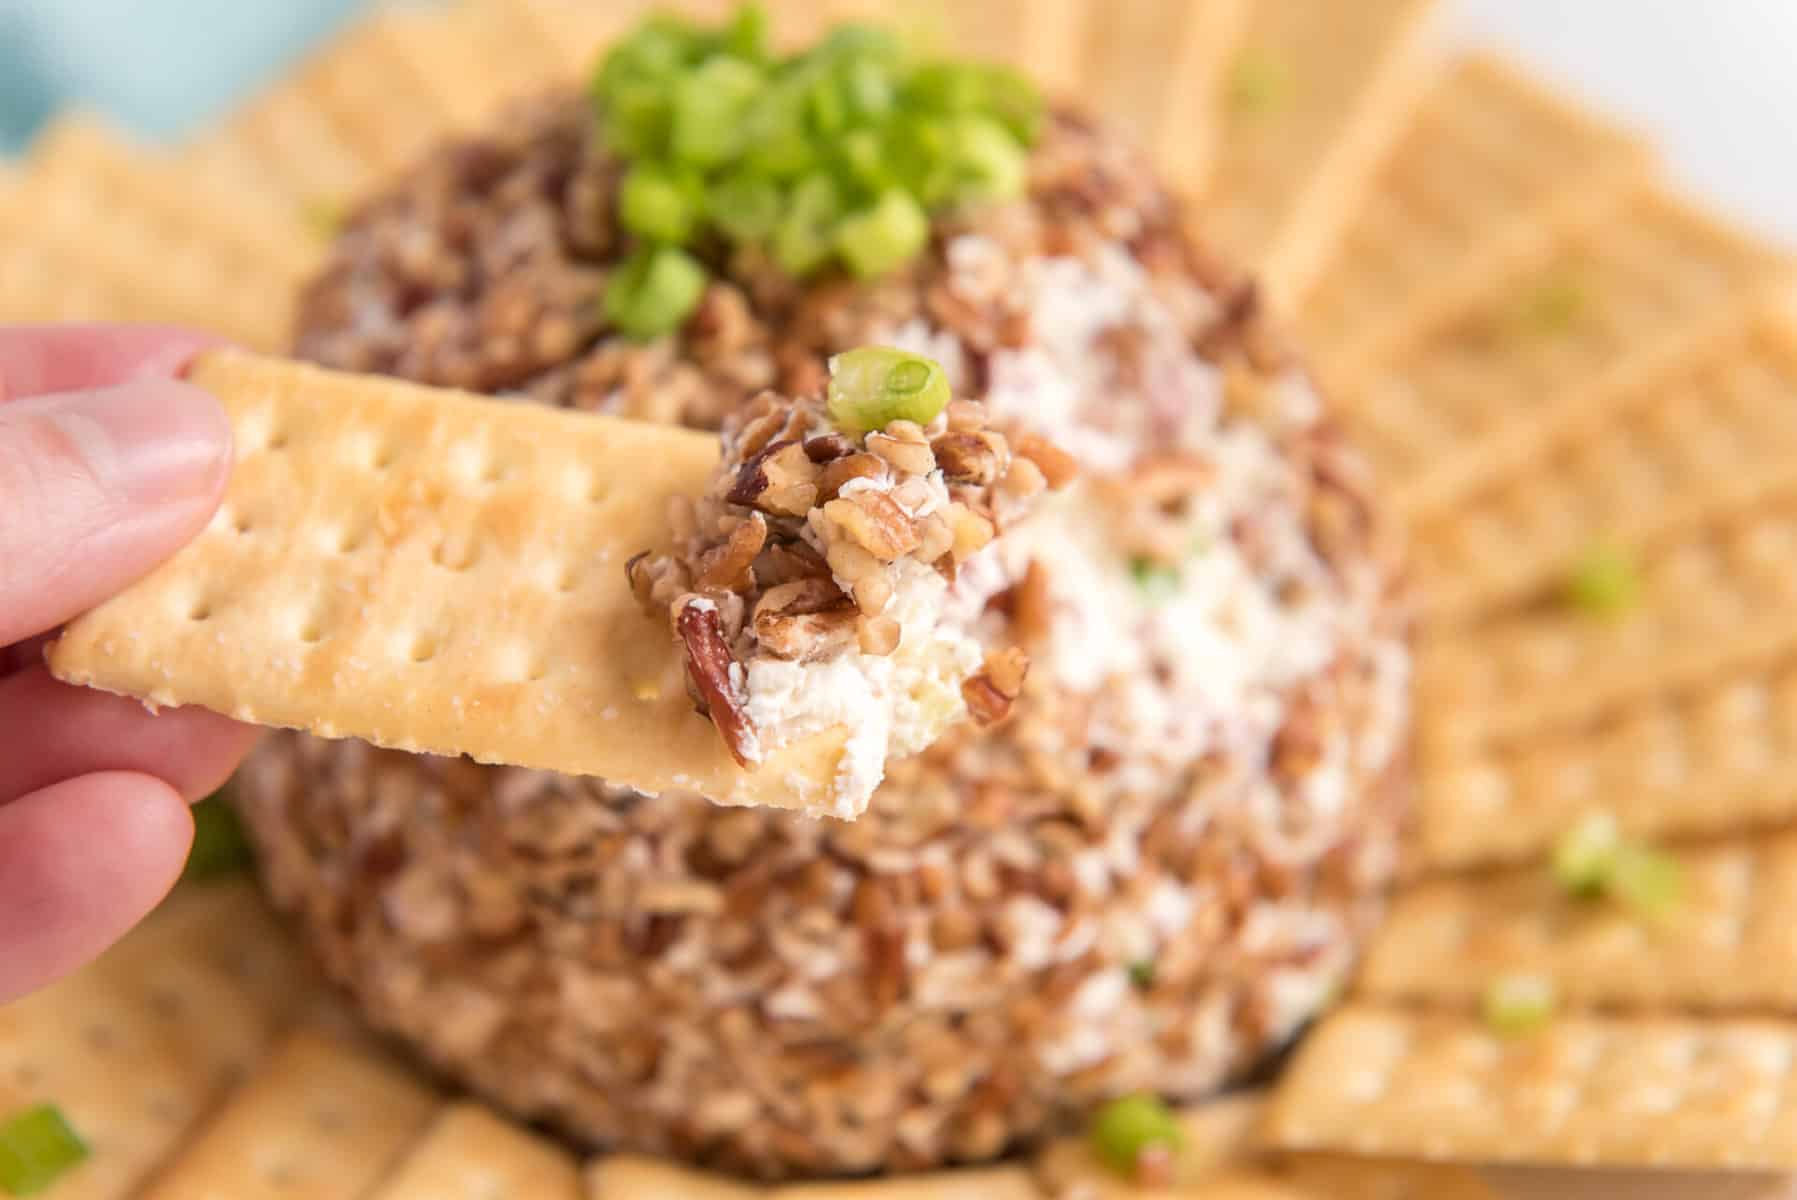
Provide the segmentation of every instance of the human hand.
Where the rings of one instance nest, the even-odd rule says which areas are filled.
[[[41,661],[45,634],[144,575],[205,527],[223,492],[231,458],[230,426],[215,399],[173,378],[205,341],[194,335],[150,327],[0,326],[0,1004],[53,980],[97,955],[156,905],[179,875],[193,834],[187,805],[220,785],[252,743],[255,732],[205,710],[174,709],[152,716],[136,701],[65,685],[53,679]]]

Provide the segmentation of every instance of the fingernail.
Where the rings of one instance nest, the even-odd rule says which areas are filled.
[[[45,419],[53,436],[107,493],[136,508],[192,501],[210,502],[219,492],[230,469],[231,435],[227,417],[214,397],[190,385],[166,379],[145,379],[120,387],[30,399],[9,405],[6,416]]]

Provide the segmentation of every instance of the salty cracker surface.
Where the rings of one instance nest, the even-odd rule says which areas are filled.
[[[1710,680],[1687,691],[1660,695],[1589,724],[1520,744],[1490,744],[1473,751],[1438,756],[1426,751],[1422,759],[1414,862],[1424,870],[1447,870],[1494,862],[1512,862],[1544,855],[1560,835],[1594,812],[1611,812],[1626,835],[1647,840],[1731,833],[1797,817],[1797,653]]]
[[[573,1156],[559,1146],[476,1105],[460,1103],[445,1110],[389,1177],[370,1196],[370,1200],[579,1200],[583,1193],[580,1168]]]
[[[1617,904],[1573,897],[1544,869],[1426,882],[1400,894],[1372,944],[1357,986],[1364,995],[1380,1000],[1423,1000],[1473,1008],[1490,985],[1505,976],[1526,975],[1549,979],[1562,1003],[1620,1009],[1681,1009],[1797,1013],[1797,832],[1673,851],[1682,871],[1683,889],[1670,911],[1656,918],[1632,912]]]
[[[1769,1021],[1579,1017],[1556,1017],[1537,1033],[1505,1038],[1475,1018],[1355,1005],[1330,1017],[1304,1042],[1275,1093],[1265,1129],[1276,1146],[1441,1160],[1587,1166],[1613,1165],[1771,1170],[1797,1166],[1797,1025]]]
[[[756,1200],[767,1195],[766,1189],[680,1166],[659,1159],[621,1153],[603,1158],[591,1165],[586,1172],[586,1195],[589,1200]]]
[[[670,635],[642,614],[625,580],[624,563],[637,550],[666,542],[669,501],[704,490],[717,457],[715,437],[668,427],[486,399],[224,351],[201,357],[189,378],[218,395],[232,418],[238,458],[222,508],[202,535],[153,574],[70,625],[48,656],[59,678],[164,705],[199,705],[240,719],[408,750],[604,777],[648,791],[686,790],[724,802],[801,806],[829,799],[846,735],[837,730],[778,749],[753,773],[735,767],[713,725],[693,711]]]
[[[1499,57],[1475,53],[1455,61],[1417,106],[1410,127],[1382,167],[1312,286],[1296,302],[1307,350],[1326,365],[1347,356],[1366,357],[1425,314],[1481,287],[1510,263],[1541,255],[1558,231],[1588,223],[1603,213],[1607,199],[1644,173],[1651,160],[1646,143],[1555,95]]]
[[[332,1200],[361,1195],[386,1174],[424,1128],[438,1102],[429,1088],[405,1069],[306,1029],[288,1036],[254,1077],[231,1097],[189,1147],[142,1194],[144,1200],[181,1200],[196,1196],[228,1196],[236,1200]]]

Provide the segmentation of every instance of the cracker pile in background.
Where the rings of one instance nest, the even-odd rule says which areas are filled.
[[[1461,1162],[1797,1170],[1797,528],[1797,341],[1782,255],[1670,196],[1641,141],[1487,57],[1446,57],[1426,37],[1427,0],[1320,6],[1305,0],[994,0],[916,7],[924,31],[1017,63],[1056,89],[1082,94],[1156,153],[1220,248],[1260,268],[1268,296],[1292,318],[1411,533],[1420,610],[1418,800],[1411,874],[1349,1000],[1308,1036],[1267,1097],[1225,1100],[1184,1114],[1189,1142],[1175,1186],[1140,1190],[1098,1167],[1078,1141],[1046,1147],[1033,1162],[896,1181],[756,1189],[624,1155],[587,1162],[481,1109],[447,1097],[364,1042],[244,885],[187,885],[140,931],[87,972],[0,1012],[0,1114],[40,1100],[59,1104],[94,1153],[52,1196],[593,1197],[597,1200],[924,1200],[936,1197],[1484,1197],[1491,1191]],[[482,124],[503,100],[579,73],[645,6],[608,0],[459,0],[446,7],[385,7],[344,31],[228,120],[179,146],[151,150],[82,115],[63,119],[0,178],[0,320],[146,320],[198,324],[262,352],[283,348],[291,300],[349,205],[435,140]],[[1544,867],[1559,839],[1597,813],[1680,863],[1684,893],[1666,920],[1567,895]],[[1504,1035],[1479,1015],[1489,988],[1520,977],[1552,991],[1558,1008],[1539,1030]],[[1627,601],[1601,616],[1563,599],[1595,554],[1626,564]],[[889,12],[878,0],[792,0],[772,7],[792,39],[839,18]]]

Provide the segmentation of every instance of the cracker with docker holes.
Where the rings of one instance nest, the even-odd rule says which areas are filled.
[[[367,1197],[371,1200],[580,1200],[583,1194],[580,1168],[574,1157],[561,1147],[474,1104],[460,1103],[446,1109],[385,1181]]]
[[[1428,36],[1433,0],[1367,0],[1353,5],[1318,5],[1307,0],[1248,0],[1235,55],[1218,74],[1211,102],[1219,125],[1214,152],[1209,154],[1199,208],[1200,230],[1235,262],[1254,263],[1276,307],[1301,294],[1325,261],[1373,179],[1378,165],[1403,131],[1430,80],[1433,62]],[[1099,20],[1116,19],[1103,5],[1093,6]],[[1191,120],[1190,114],[1172,113],[1170,121]]]
[[[1705,324],[1727,322],[1731,306],[1742,306],[1787,275],[1789,263],[1775,252],[1648,186],[1632,189],[1610,204],[1600,219],[1562,233],[1547,250],[1522,254],[1475,294],[1447,298],[1409,323],[1402,338],[1385,341],[1373,359],[1337,362],[1335,371],[1342,412],[1405,514],[1415,519],[1445,510],[1492,479],[1527,468],[1580,408],[1611,407],[1679,338],[1702,339]]]
[[[1593,612],[1570,599],[1423,640],[1416,656],[1419,739],[1431,753],[1446,756],[1483,743],[1524,743],[1562,729],[1588,724],[1605,714],[1775,658],[1797,643],[1797,623],[1790,619],[1797,597],[1797,487],[1742,510],[1734,510],[1615,567],[1604,565],[1612,552],[1594,544],[1589,551],[1603,587],[1615,591],[1616,613]]]
[[[1539,256],[1558,231],[1584,226],[1602,214],[1610,197],[1643,174],[1651,159],[1645,143],[1553,94],[1500,58],[1476,53],[1457,60],[1433,87],[1345,230],[1332,257],[1296,304],[1307,350],[1326,365],[1346,357],[1364,357],[1401,336],[1406,325],[1480,287],[1508,263]]]
[[[1501,1035],[1475,1017],[1353,1005],[1326,1019],[1303,1043],[1276,1090],[1265,1127],[1269,1141],[1279,1147],[1437,1160],[1572,1166],[1615,1165],[1788,1171],[1797,1165],[1797,1025],[1772,1021],[1560,1015],[1534,1033]]]
[[[1797,490],[1797,323],[1780,304],[1750,308],[1644,380],[1599,419],[1582,421],[1530,469],[1483,487],[1459,506],[1411,528],[1412,561],[1426,614],[1437,627],[1462,623],[1561,586],[1591,546],[1600,543],[1637,555],[1778,503]]]
[[[1472,1010],[1489,988],[1510,976],[1545,978],[1563,1002],[1581,1007],[1797,1013],[1797,923],[1797,832],[1676,850],[1682,883],[1676,899],[1663,914],[1636,913],[1616,903],[1573,895],[1545,869],[1428,881],[1400,894],[1372,944],[1358,983],[1359,992],[1376,1000],[1421,1001]]]
[[[143,1200],[182,1200],[195,1196],[228,1196],[236,1200],[330,1200],[363,1195],[388,1174],[426,1127],[437,1106],[435,1094],[410,1070],[303,1029],[288,1036],[261,1067],[212,1117],[197,1137],[141,1194]]]
[[[1733,833],[1797,816],[1797,652],[1707,681],[1689,690],[1655,697],[1582,726],[1517,745],[1495,744],[1441,758],[1425,752],[1420,779],[1415,860],[1424,870],[1444,870],[1540,857],[1566,832],[1592,813],[1611,812],[1626,836],[1648,840]]]
[[[841,809],[858,797],[837,795],[850,738],[840,725],[769,750],[755,771],[737,767],[712,724],[694,711],[667,628],[642,613],[626,579],[626,563],[638,550],[668,545],[671,503],[706,491],[717,461],[716,437],[674,428],[492,400],[221,351],[201,357],[190,378],[220,396],[231,417],[239,456],[224,503],[205,533],[151,575],[70,625],[48,655],[59,678],[164,705],[197,705],[249,721],[410,750],[599,776],[651,792],[686,791],[726,802]]]

